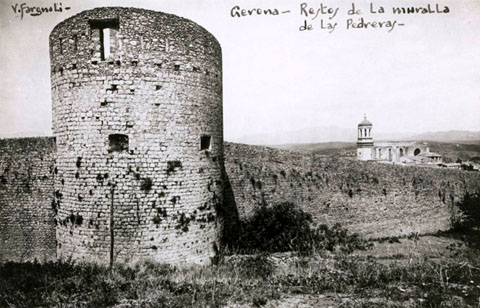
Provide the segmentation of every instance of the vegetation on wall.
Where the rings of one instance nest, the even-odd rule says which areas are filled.
[[[277,252],[296,251],[304,253],[311,253],[315,251],[327,250],[332,251],[338,248],[349,253],[355,249],[364,249],[368,247],[365,242],[359,239],[358,235],[354,234],[349,234],[346,229],[337,224],[332,227],[324,225],[314,226],[312,215],[304,211],[292,203],[285,202],[272,205],[272,206],[265,205],[257,207],[253,215],[245,221],[240,222],[239,234],[238,238],[231,243],[232,250],[242,252],[266,252],[270,253]]]
[[[462,227],[470,229],[476,228],[480,228],[480,193],[472,194],[467,193],[464,198],[462,202],[458,203],[457,205],[463,215]]]
[[[466,232],[478,229],[480,230],[480,193],[470,194],[466,193],[463,199],[459,202],[455,203],[457,209],[460,215],[452,215],[452,229],[455,231]]]
[[[456,208],[460,213],[460,215],[452,215],[452,229],[445,233],[455,238],[459,238],[472,248],[480,249],[480,193],[470,194],[467,193],[461,202],[456,202]]]

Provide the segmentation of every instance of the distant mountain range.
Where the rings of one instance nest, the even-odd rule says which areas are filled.
[[[467,142],[465,141],[477,143],[480,142],[480,131],[472,132],[472,131],[450,130],[452,131],[434,132],[428,132],[412,136],[410,140],[425,140],[429,141],[448,142]]]
[[[267,134],[261,134],[246,136],[232,140],[234,142],[258,145],[271,145],[294,144],[329,142],[356,142],[357,136],[357,128],[342,128],[331,126],[327,127],[322,127],[308,128],[295,131],[271,133]],[[398,132],[388,133],[375,132],[374,140],[378,141],[383,140],[390,140],[394,141],[407,140],[419,140],[445,142],[459,142],[480,143],[480,131],[473,132],[469,131],[451,130],[453,131],[429,132],[420,134],[412,133],[402,133]]]
[[[309,128],[294,131],[270,133],[246,136],[232,140],[227,138],[228,141],[257,145],[276,145],[299,144],[334,142],[347,142],[349,143],[356,142],[357,136],[357,132],[356,128],[341,128],[333,126]],[[375,132],[374,136],[374,141],[388,140],[395,141],[407,140],[447,142],[458,142],[480,144],[480,131],[473,131],[451,130],[452,131],[428,132],[419,134],[394,132],[395,133],[385,133]],[[41,132],[25,131],[24,132],[8,133],[4,133],[0,132],[0,138],[42,137],[49,135]]]

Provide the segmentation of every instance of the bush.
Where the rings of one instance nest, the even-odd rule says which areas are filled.
[[[337,224],[330,228],[324,224],[314,228],[312,216],[288,201],[271,206],[264,205],[257,208],[251,218],[245,221],[240,223],[240,234],[237,240],[233,244],[234,251],[245,253],[268,252],[266,253],[296,251],[303,253],[311,253],[317,250],[328,250],[332,251],[337,247],[346,252],[350,252],[356,249],[366,249],[365,243],[360,240],[356,234],[349,235],[346,229]]]
[[[469,247],[475,249],[480,250],[480,241],[478,240],[480,236],[480,194],[478,193],[471,195],[467,193],[461,202],[456,203],[456,208],[460,211],[461,215],[452,215],[451,220],[451,228],[448,232],[439,233],[443,235],[452,236],[461,240]]]
[[[456,204],[462,213],[463,219],[457,227],[469,229],[476,228],[480,228],[480,194],[475,194],[469,195],[471,194],[466,193],[462,202]]]

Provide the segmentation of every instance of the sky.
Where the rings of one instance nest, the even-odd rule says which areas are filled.
[[[464,130],[480,131],[480,0],[450,0],[435,2],[420,0],[328,0],[324,1],[272,0],[207,0],[201,1],[179,0],[101,0],[65,1],[26,0],[22,1],[0,0],[0,120],[0,135],[12,135],[23,132],[51,135],[51,103],[48,35],[57,23],[81,11],[101,6],[138,7],[171,13],[190,19],[204,27],[219,40],[223,53],[223,76],[224,136],[226,140],[232,141],[245,136],[327,126],[354,128],[367,115],[377,131],[419,133],[429,131]],[[16,14],[11,6],[23,4],[27,6],[50,6],[56,3],[71,9],[34,16]],[[450,13],[398,15],[392,13],[392,7],[422,7],[429,3],[434,10],[437,3],[442,11],[446,5]],[[260,8],[291,12],[277,15],[260,15],[232,17],[231,13],[234,6],[244,9]],[[384,28],[347,29],[347,19],[357,23],[361,17],[366,22],[397,22],[391,32]],[[333,19],[327,14],[304,16],[301,6],[316,12],[321,4],[338,11]],[[353,3],[362,11],[362,15],[346,15]],[[326,28],[328,22],[337,24],[335,30],[321,29],[321,21]],[[386,13],[368,13],[370,5],[377,11],[381,5]],[[299,31],[305,21],[312,26],[312,30]]]

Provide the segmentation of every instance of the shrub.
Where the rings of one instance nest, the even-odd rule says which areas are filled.
[[[305,250],[309,248],[307,245],[312,242],[310,236],[314,233],[310,226],[312,219],[311,215],[302,211],[294,206],[290,203],[283,203],[270,207],[265,205],[258,207],[251,218],[240,225],[240,234],[238,239],[235,244],[237,249],[251,251],[280,252],[295,250]]]
[[[480,194],[475,194],[469,195],[471,194],[466,193],[462,202],[457,203],[458,208],[462,213],[463,219],[458,227],[463,228],[471,229],[480,227]]]
[[[360,240],[356,234],[350,235],[347,231],[338,224],[330,228],[324,224],[318,227],[312,226],[313,222],[312,215],[304,211],[288,201],[271,206],[264,205],[257,208],[251,218],[240,223],[240,230],[238,238],[232,244],[234,251],[250,253],[261,252],[277,252],[296,251],[304,253],[309,253],[319,250],[328,250],[332,251],[337,247],[346,252],[350,252],[356,249],[365,249],[366,245]]]
[[[480,242],[478,239],[480,236],[480,194],[478,193],[471,195],[467,193],[461,202],[456,203],[456,207],[462,215],[452,215],[451,220],[451,228],[448,232],[439,233],[461,239],[468,247],[480,250]]]

